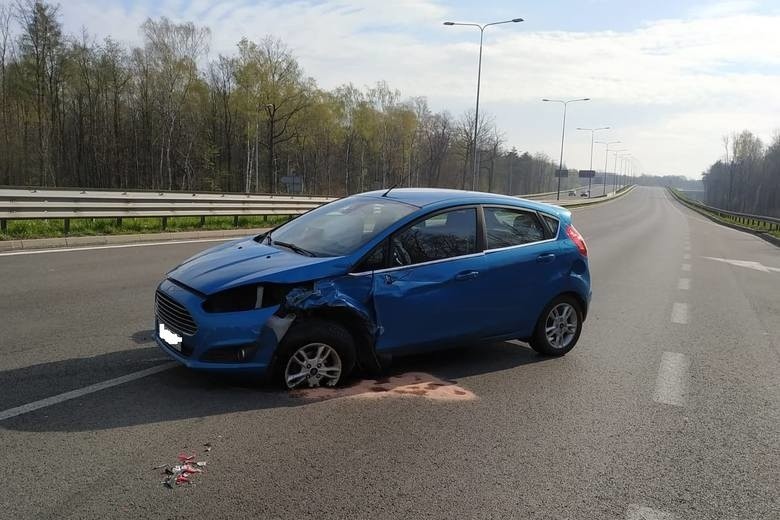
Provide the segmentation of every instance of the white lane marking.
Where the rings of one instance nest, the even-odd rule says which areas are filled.
[[[688,244],[684,246],[684,250],[686,251],[690,251],[691,250],[691,246]]]
[[[680,278],[678,281],[678,290],[689,290],[690,288],[690,279],[688,278]]]
[[[664,352],[661,359],[653,399],[659,403],[677,406],[681,406],[685,404],[685,398],[687,390],[688,370],[690,363],[688,357],[683,354],[670,352]]]
[[[749,261],[711,257],[705,257],[703,258],[726,263],[732,265],[751,269],[767,273],[772,272],[780,272],[780,268],[766,266],[758,262],[753,261]]]
[[[691,258],[691,254],[687,253],[683,255],[683,259],[686,260],[690,260]]]
[[[221,242],[238,239],[243,237],[222,237],[224,238],[181,240],[172,240],[160,242],[153,242],[96,246],[74,247],[50,249],[15,251],[0,253],[0,257],[5,256],[10,256],[66,252],[124,248],[171,245],[214,242]]]
[[[678,324],[688,324],[689,320],[689,309],[687,303],[680,303],[678,302],[673,304],[673,307],[671,315],[671,322]]]
[[[675,515],[667,512],[657,510],[647,507],[635,505],[631,505],[628,510],[627,517],[626,515],[627,520],[676,520],[679,518]]]
[[[174,361],[160,365],[94,384],[88,386],[36,401],[0,412],[0,421],[28,413],[39,409],[57,404],[116,386],[139,379],[179,366],[179,363]]]
[[[691,270],[691,264],[685,263],[684,262],[681,266],[682,271],[685,271],[690,272]]]

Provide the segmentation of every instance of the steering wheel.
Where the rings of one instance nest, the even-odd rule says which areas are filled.
[[[401,266],[408,265],[412,264],[411,257],[399,240],[393,239],[392,242],[391,257],[391,261],[392,265],[397,266]]]

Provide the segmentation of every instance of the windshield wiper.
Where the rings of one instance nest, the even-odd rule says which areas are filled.
[[[269,240],[270,245],[276,245],[284,247],[290,249],[296,253],[311,257],[315,257],[318,256],[314,253],[298,246],[294,244],[285,242],[277,241],[273,241]]]

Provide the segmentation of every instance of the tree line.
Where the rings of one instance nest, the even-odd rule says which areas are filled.
[[[768,146],[748,130],[741,133],[724,137],[725,157],[709,167],[702,177],[705,189],[705,202],[710,205],[727,210],[745,213],[772,216],[780,216],[780,133],[776,134]]]
[[[507,147],[503,135],[489,116],[480,116],[479,140],[474,151],[474,111],[455,118],[449,112],[432,112],[425,97],[406,98],[382,81],[363,89],[348,83],[332,90],[321,89],[305,72],[284,42],[270,36],[257,41],[240,39],[233,54],[209,59],[210,30],[191,23],[175,23],[165,18],[147,20],[140,28],[141,45],[129,49],[109,37],[99,42],[85,32],[79,35],[64,35],[57,6],[38,0],[20,0],[14,4],[0,3],[0,185],[97,188],[286,193],[297,191],[338,196],[392,185],[449,187],[517,194],[551,191],[555,188],[555,163],[543,154],[532,154]],[[475,152],[478,156],[479,174],[474,179],[472,163]],[[564,180],[564,186],[580,184],[574,178]]]
[[[642,174],[633,179],[634,183],[641,186],[668,187],[676,188],[686,190],[703,190],[701,180],[693,180],[681,175],[654,175]]]

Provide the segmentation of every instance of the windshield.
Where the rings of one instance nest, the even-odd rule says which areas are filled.
[[[416,207],[390,200],[364,197],[350,197],[333,202],[305,214],[273,231],[271,235],[272,244],[287,244],[294,246],[294,250],[305,251],[316,256],[342,256],[350,254],[397,221],[415,211]]]

